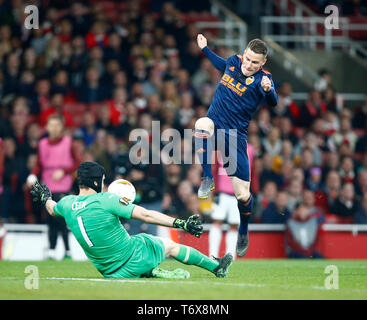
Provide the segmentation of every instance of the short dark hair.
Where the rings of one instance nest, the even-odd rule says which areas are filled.
[[[65,120],[63,116],[62,115],[58,113],[53,113],[55,114],[51,114],[47,119],[47,123],[51,120],[59,120],[63,125],[65,124]]]
[[[252,40],[248,43],[247,48],[251,49],[254,52],[258,54],[263,54],[266,59],[268,53],[268,49],[266,43],[262,40],[257,38]]]

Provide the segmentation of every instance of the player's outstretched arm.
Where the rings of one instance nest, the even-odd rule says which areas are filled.
[[[207,40],[202,34],[198,34],[197,39],[197,43],[199,47],[202,51],[208,58],[214,66],[217,69],[221,72],[224,73],[226,66],[226,60],[216,54],[208,48],[207,44]]]
[[[176,228],[180,228],[192,234],[199,238],[203,231],[202,223],[199,219],[198,221],[199,215],[192,216],[187,219],[176,219],[164,214],[154,210],[148,210],[140,206],[136,205],[133,210],[131,218],[140,220],[147,223]]]
[[[33,202],[39,202],[45,207],[47,211],[51,216],[55,216],[54,208],[57,203],[53,200],[52,199],[52,194],[50,190],[47,186],[46,184],[41,184],[37,181],[36,181],[31,188],[30,192],[32,197]]]

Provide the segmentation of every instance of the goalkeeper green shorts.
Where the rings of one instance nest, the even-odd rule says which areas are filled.
[[[112,274],[104,275],[104,277],[109,278],[137,278],[141,277],[148,276],[153,268],[157,267],[160,263],[164,261],[165,259],[164,253],[165,249],[163,242],[159,238],[143,233],[131,236],[131,238],[135,243],[135,250],[133,254],[125,264],[119,269]]]

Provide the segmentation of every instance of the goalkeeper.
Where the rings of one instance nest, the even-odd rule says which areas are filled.
[[[77,172],[80,195],[69,195],[56,202],[52,200],[52,195],[48,187],[44,184],[36,183],[31,190],[33,201],[40,201],[51,216],[62,216],[89,259],[103,276],[107,278],[132,278],[147,277],[170,278],[189,278],[189,273],[181,268],[171,271],[161,269],[157,266],[166,258],[171,257],[185,264],[198,266],[211,272],[218,277],[226,277],[233,258],[229,253],[222,258],[210,258],[191,247],[175,243],[171,239],[158,237],[142,233],[131,237],[120,222],[118,218],[137,219],[147,223],[182,229],[197,237],[202,234],[203,229],[197,215],[190,216],[187,220],[176,219],[156,211],[146,209],[140,206],[128,203],[117,195],[110,193],[102,193],[104,185],[105,169],[96,162],[82,162],[79,167]]]

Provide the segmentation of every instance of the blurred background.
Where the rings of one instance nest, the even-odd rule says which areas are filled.
[[[61,136],[70,137],[71,144],[66,147],[71,156],[64,165],[54,169],[63,171],[55,180],[72,177],[63,190],[51,190],[59,196],[76,193],[75,170],[81,161],[99,161],[107,170],[107,184],[117,178],[126,178],[136,186],[137,204],[175,216],[185,218],[196,212],[201,214],[207,231],[199,241],[173,230],[126,221],[122,221],[130,233],[145,232],[167,236],[183,243],[187,242],[205,252],[209,252],[209,235],[213,222],[212,214],[219,206],[220,187],[209,200],[199,201],[196,195],[201,182],[201,165],[182,164],[183,157],[194,158],[185,147],[193,142],[182,138],[180,159],[162,151],[161,158],[174,160],[169,164],[132,165],[129,160],[129,133],[136,128],[144,128],[151,135],[153,121],[160,121],[161,136],[169,135],[169,128],[176,128],[183,135],[184,129],[192,129],[196,120],[205,115],[221,75],[201,52],[196,43],[197,33],[203,33],[208,39],[208,47],[224,58],[243,53],[248,41],[254,38],[264,39],[270,49],[265,69],[272,73],[279,99],[278,107],[260,106],[250,125],[248,140],[252,150],[251,167],[251,190],[256,202],[250,226],[251,243],[247,258],[313,257],[338,258],[367,258],[365,247],[367,236],[367,0],[334,1],[264,0],[231,1],[151,0],[117,1],[0,1],[0,258],[12,260],[34,260],[47,258],[49,248],[57,251],[56,258],[84,259],[83,254],[63,223],[51,221],[40,207],[31,202],[29,191],[32,174],[41,179],[45,167],[39,142],[56,130],[48,126],[48,118],[56,113],[63,116]],[[27,29],[24,23],[33,12],[24,13],[28,4],[38,7],[39,28]],[[218,250],[225,251],[225,233],[234,227],[225,219],[214,223],[225,231]],[[329,4],[334,6],[333,28],[326,28],[325,20],[332,13],[324,10]],[[215,172],[220,171],[220,165],[212,165]]]

